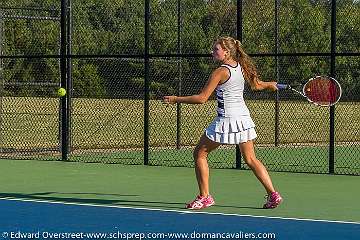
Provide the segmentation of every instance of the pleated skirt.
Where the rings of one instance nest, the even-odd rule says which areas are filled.
[[[257,136],[255,129],[255,124],[250,116],[238,116],[236,117],[216,117],[210,125],[205,129],[205,133],[208,138],[213,141],[223,144],[237,144],[249,141],[255,139]]]

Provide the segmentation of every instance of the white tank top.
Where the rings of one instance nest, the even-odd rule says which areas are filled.
[[[229,65],[224,64],[220,66],[225,67],[229,70],[230,75],[229,79],[225,83],[219,84],[216,88],[216,94],[218,106],[217,107],[217,112],[219,117],[228,117],[247,116],[251,116],[243,98],[244,85],[245,81],[240,64],[238,62],[237,66],[233,67]]]

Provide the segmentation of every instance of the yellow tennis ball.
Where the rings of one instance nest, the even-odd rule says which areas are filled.
[[[58,96],[61,97],[65,96],[66,94],[66,89],[64,88],[59,88],[57,91]]]

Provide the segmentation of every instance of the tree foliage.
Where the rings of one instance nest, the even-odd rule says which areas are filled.
[[[180,7],[177,0],[151,0],[150,19],[150,54],[199,53],[209,53],[216,38],[226,35],[236,37],[237,29],[237,9],[235,0],[180,0]],[[71,46],[72,54],[89,55],[143,54],[145,46],[144,1],[118,0],[71,0],[72,39]],[[28,18],[12,18],[8,16],[59,17],[60,2],[55,0],[3,0],[0,4],[0,25],[2,29],[1,50],[3,55],[58,55],[60,47],[60,21]],[[278,39],[279,53],[309,53],[314,52],[329,53],[331,48],[331,0],[280,0],[278,11]],[[87,97],[142,98],[144,82],[144,63],[142,59],[108,59],[72,59],[72,76],[75,97]],[[183,94],[190,94],[199,90],[206,80],[213,66],[211,60],[206,58],[153,58],[150,63],[152,97],[178,92],[180,81]],[[11,95],[46,95],[52,91],[46,84],[59,82],[59,59],[10,58],[2,60],[2,71],[0,75],[5,83],[5,93]],[[243,0],[242,34],[243,46],[248,53],[273,53],[275,49],[275,0]],[[360,52],[360,1],[337,0],[336,48],[337,52]],[[280,81],[292,83],[302,81],[316,74],[330,74],[330,58],[326,56],[301,57],[282,57],[278,58]],[[349,99],[360,99],[360,64],[359,57],[338,57],[336,62],[337,74]],[[265,79],[275,79],[275,57],[253,58],[258,66],[261,76]],[[44,83],[30,89],[26,83]],[[27,10],[34,7],[38,10]],[[14,6],[18,9],[8,9]]]

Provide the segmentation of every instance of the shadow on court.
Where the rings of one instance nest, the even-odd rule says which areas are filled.
[[[30,194],[10,193],[0,193],[0,198],[23,199],[43,201],[56,202],[74,203],[85,204],[108,205],[117,205],[127,207],[134,207],[157,208],[164,208],[180,210],[184,210],[185,204],[187,203],[177,202],[151,201],[132,200],[124,199],[101,199],[97,198],[75,197],[56,197],[50,195],[67,195],[82,196],[91,195],[100,196],[107,197],[105,196],[118,197],[138,197],[141,195],[114,194],[92,193],[70,193],[48,192],[39,192]],[[248,206],[238,206],[216,205],[216,207],[223,208],[249,209],[261,209],[263,208]]]

